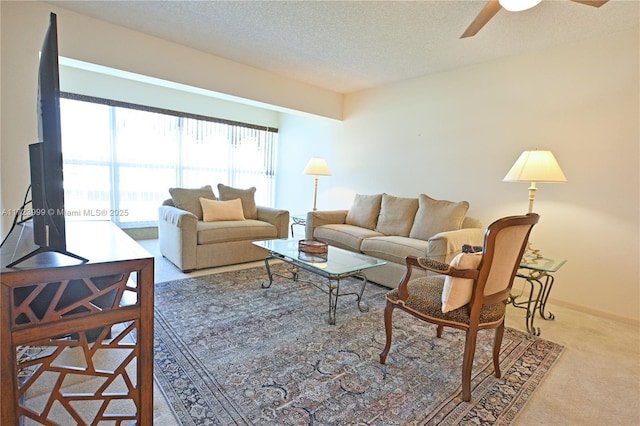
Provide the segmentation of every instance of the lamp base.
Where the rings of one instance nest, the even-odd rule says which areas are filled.
[[[522,263],[529,264],[535,263],[538,259],[542,259],[543,255],[541,254],[540,250],[533,247],[531,242],[529,242],[527,246],[527,248],[522,258]]]
[[[319,180],[318,176],[315,176],[314,179],[314,194],[313,211],[317,211],[317,202],[318,184],[318,180]]]

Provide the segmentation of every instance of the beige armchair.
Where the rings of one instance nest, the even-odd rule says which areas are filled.
[[[289,227],[289,214],[287,210],[258,206],[253,201],[254,188],[242,190],[219,185],[220,199],[216,198],[210,186],[197,189],[173,188],[170,191],[172,198],[164,201],[159,210],[159,222],[158,227],[160,251],[162,255],[183,271],[214,267],[248,262],[264,259],[267,254],[265,250],[252,244],[253,241],[270,239],[287,238]],[[225,220],[205,221],[199,198],[224,201],[241,198],[245,220]]]

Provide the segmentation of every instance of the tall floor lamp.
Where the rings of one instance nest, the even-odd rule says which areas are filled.
[[[529,199],[528,212],[532,214],[537,188],[536,183],[545,183],[568,182],[552,152],[547,150],[533,150],[523,152],[504,178],[503,181],[508,182],[529,182]],[[539,250],[532,248],[530,244],[524,257],[543,258]]]
[[[309,161],[303,172],[305,175],[314,175],[314,198],[313,211],[317,211],[317,198],[318,184],[319,176],[331,176],[331,173],[325,159],[321,157],[312,157]]]

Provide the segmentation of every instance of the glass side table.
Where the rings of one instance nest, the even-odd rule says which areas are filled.
[[[296,215],[291,215],[290,219],[292,221],[290,226],[291,232],[291,236],[293,239],[294,235],[294,225],[298,225],[304,227],[306,227],[306,215],[304,214],[294,214]]]
[[[536,311],[538,311],[541,318],[552,321],[555,317],[553,313],[549,312],[545,312],[547,301],[555,280],[553,273],[557,272],[567,261],[547,258],[540,258],[538,259],[526,259],[521,262],[516,277],[523,278],[529,285],[529,295],[528,300],[518,301],[519,296],[510,295],[509,301],[514,307],[526,309],[527,313],[526,324],[527,331],[531,334],[536,336],[540,336],[540,327],[534,327],[534,322]],[[538,288],[536,293],[536,285]]]

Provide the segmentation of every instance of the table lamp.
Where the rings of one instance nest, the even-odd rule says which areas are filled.
[[[331,176],[331,173],[325,159],[321,157],[312,157],[309,161],[303,172],[304,174],[309,175],[313,175],[315,179],[314,186],[314,198],[313,211],[317,210],[316,203],[317,205],[318,176]]]
[[[523,152],[504,178],[503,181],[508,182],[530,182],[529,191],[529,205],[528,212],[532,214],[534,201],[537,189],[536,183],[566,182],[567,180],[553,154],[551,151],[541,150],[533,150]]]

